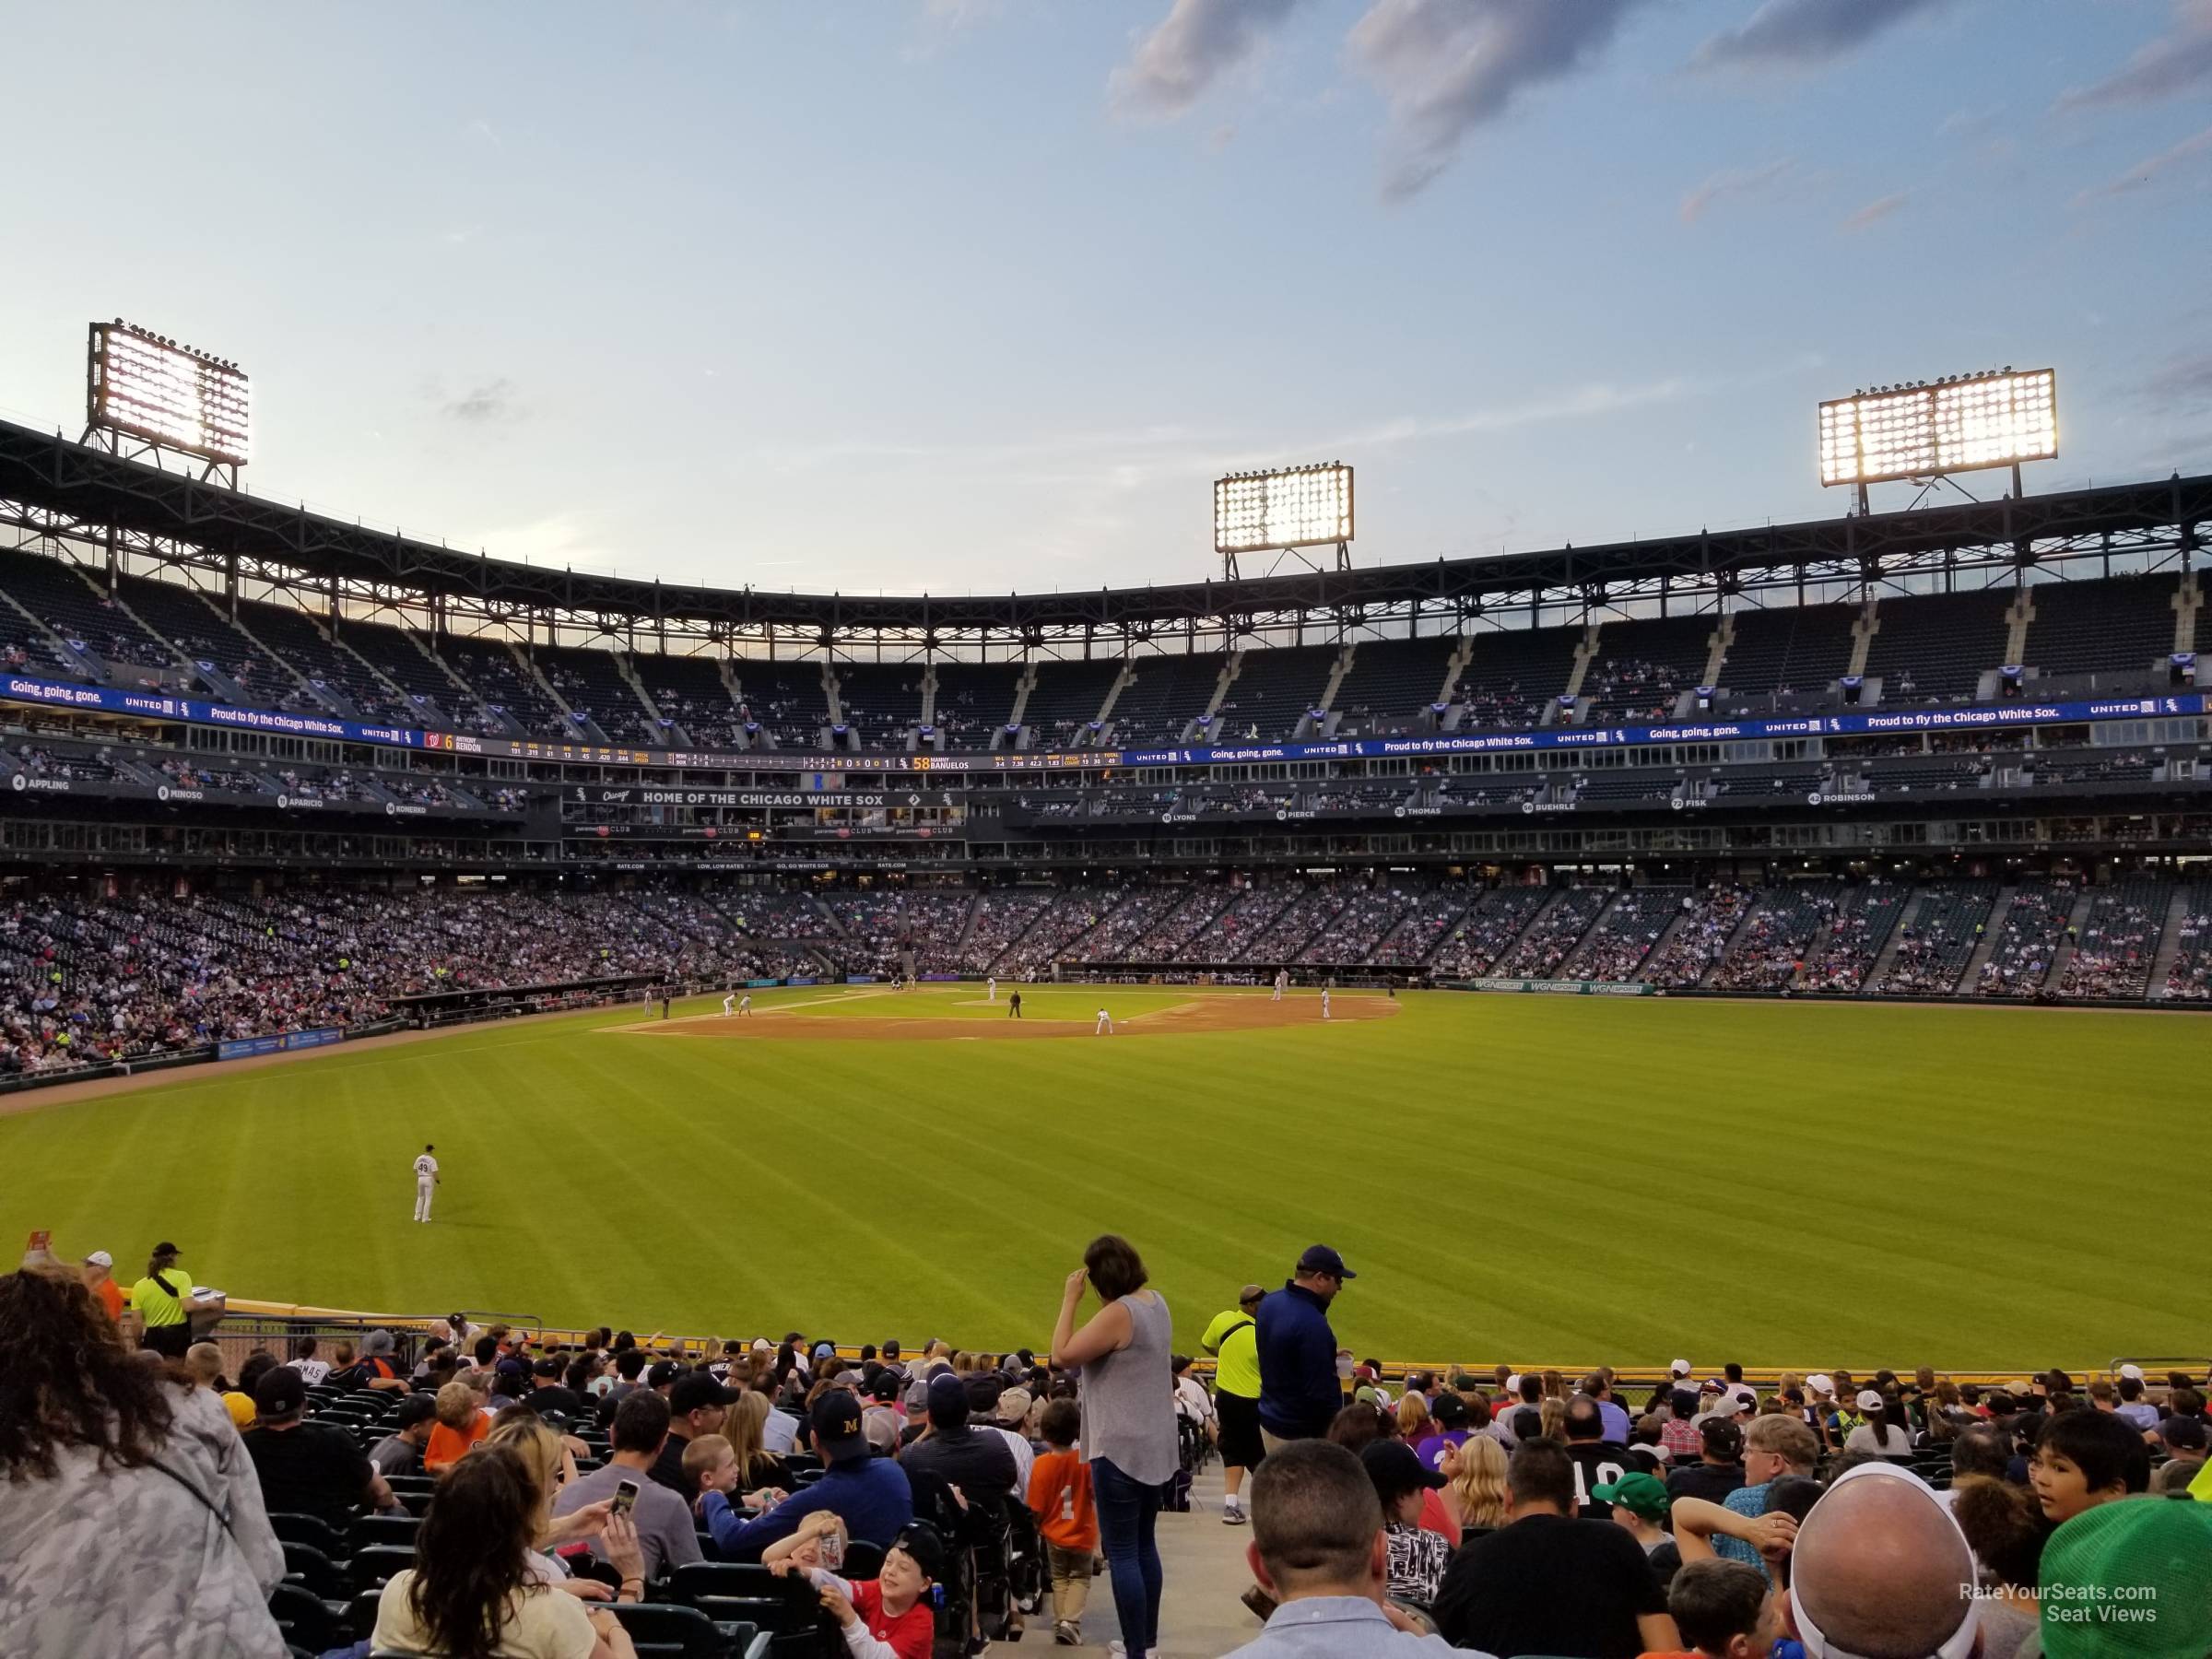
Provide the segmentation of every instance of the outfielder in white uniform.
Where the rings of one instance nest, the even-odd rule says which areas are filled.
[[[435,1187],[440,1182],[439,1165],[433,1155],[434,1145],[426,1145],[424,1152],[413,1161],[417,1191],[414,1216],[415,1222],[427,1223],[431,1219],[432,1198]]]
[[[1097,1012],[1097,1023],[1094,1029],[1094,1034],[1113,1034],[1113,1025],[1109,1011],[1101,1006]]]
[[[1321,1018],[1325,1021],[1330,1018],[1330,992],[1325,986],[1321,992]]]
[[[1279,970],[1274,980],[1271,1002],[1280,1003],[1284,998],[1288,983],[1287,970]]]
[[[987,978],[987,1003],[995,1004],[995,995],[996,982],[994,975]]]

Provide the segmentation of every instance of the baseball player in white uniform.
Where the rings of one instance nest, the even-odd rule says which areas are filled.
[[[724,996],[722,1006],[722,1016],[727,1018],[732,1016],[736,1001],[735,993]]]
[[[740,1017],[751,1017],[751,998],[748,989],[740,995],[738,1003],[738,1013]]]
[[[1273,982],[1273,992],[1270,1002],[1279,1003],[1283,1000],[1288,985],[1288,978],[1287,970],[1279,970]]]
[[[1329,989],[1324,986],[1321,993],[1321,1017],[1324,1021],[1330,1020],[1330,1003],[1331,994]]]
[[[1097,1010],[1097,1023],[1094,1029],[1094,1035],[1102,1034],[1109,1035],[1113,1034],[1113,1026],[1110,1012],[1102,1006]]]
[[[440,1183],[439,1163],[433,1156],[434,1145],[426,1145],[424,1152],[414,1160],[413,1168],[416,1178],[416,1195],[414,1221],[427,1224],[431,1218],[432,1199],[435,1187]]]
[[[987,1003],[995,1004],[996,981],[994,976],[989,976],[987,980]]]

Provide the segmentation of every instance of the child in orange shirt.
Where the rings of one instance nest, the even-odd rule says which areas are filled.
[[[489,1431],[489,1423],[479,1407],[475,1391],[464,1382],[457,1381],[443,1384],[435,1397],[436,1422],[424,1453],[425,1471],[439,1475],[465,1454]]]
[[[1075,1448],[1080,1430],[1080,1414],[1076,1401],[1057,1398],[1046,1406],[1040,1427],[1050,1450],[1035,1459],[1028,1496],[1045,1542],[1053,1590],[1055,1643],[1071,1646],[1080,1644],[1079,1620],[1087,1598],[1099,1536],[1090,1471]]]

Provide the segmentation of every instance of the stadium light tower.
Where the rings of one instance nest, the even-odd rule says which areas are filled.
[[[1349,544],[1354,535],[1354,470],[1341,462],[1230,475],[1215,482],[1215,545],[1229,580],[1239,578],[1238,555],[1252,552],[1288,553],[1308,547],[1335,546],[1337,570],[1349,570]]]
[[[96,442],[127,459],[150,454],[158,465],[165,453],[173,453],[201,464],[200,477],[238,488],[238,468],[249,460],[249,378],[235,363],[203,353],[121,319],[89,324],[88,350],[88,422],[82,442]]]
[[[1821,484],[1855,486],[1858,512],[1868,512],[1867,487],[1875,482],[1910,480],[1921,486],[1922,496],[1956,472],[2010,466],[2015,499],[2021,493],[2020,463],[2054,458],[2058,453],[2054,371],[2015,371],[2008,366],[2003,370],[1892,386],[1822,402],[1818,407],[1818,447]]]

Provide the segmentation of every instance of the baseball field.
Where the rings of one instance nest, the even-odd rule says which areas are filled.
[[[753,1017],[724,1018],[719,996],[679,1003],[669,1021],[638,1007],[373,1041],[316,1054],[194,1068],[120,1088],[15,1096],[0,1106],[0,1230],[52,1229],[59,1253],[110,1249],[127,1282],[156,1239],[173,1239],[197,1281],[245,1297],[414,1314],[465,1309],[742,1337],[795,1327],[847,1342],[944,1335],[967,1347],[1041,1346],[1084,1241],[1111,1229],[1136,1241],[1187,1345],[1246,1279],[1277,1284],[1304,1244],[1334,1243],[1360,1275],[1335,1304],[1336,1329],[1362,1356],[1518,1365],[1665,1362],[2013,1369],[2204,1351],[2202,1264],[2183,1238],[2203,1208],[2204,1021],[2122,1012],[1338,993],[1325,1025],[1316,997],[1166,988],[1028,988],[1019,1024],[978,986],[819,988],[757,993]],[[412,1223],[412,1158],[432,1141],[445,1175],[429,1225]]]

